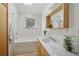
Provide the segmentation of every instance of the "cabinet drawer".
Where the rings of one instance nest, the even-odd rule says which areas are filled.
[[[44,56],[48,56],[48,53],[45,49],[44,52]]]
[[[41,56],[48,56],[48,54],[46,50],[43,46],[39,40],[38,42],[38,55]]]

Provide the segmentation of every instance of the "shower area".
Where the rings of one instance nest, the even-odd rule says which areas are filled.
[[[35,3],[34,6],[30,7],[32,6],[28,5],[30,6],[27,6],[22,3],[9,3],[8,6],[8,16],[9,20],[8,24],[9,28],[9,39],[10,37],[9,42],[9,55],[20,56],[20,55],[23,56],[21,55],[25,56],[24,55],[28,56],[32,55],[30,56],[35,55],[37,55],[37,45],[36,47],[37,43],[37,38],[42,35],[41,23],[40,18],[41,20],[41,15],[39,13],[35,13],[34,15],[35,9],[31,12],[30,13],[31,9],[29,12],[29,8],[30,9],[33,7],[34,9]],[[38,4],[37,4],[38,6],[40,5]],[[42,5],[43,7],[43,4]],[[27,10],[24,10],[25,9]]]

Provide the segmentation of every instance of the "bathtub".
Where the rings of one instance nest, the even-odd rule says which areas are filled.
[[[13,55],[16,56],[25,54],[28,55],[26,52],[35,52],[36,53],[37,52],[37,48],[36,43],[37,45],[36,38],[18,38],[14,40],[13,49]]]
[[[16,43],[25,42],[32,42],[37,41],[37,38],[16,38],[18,39],[14,39],[15,44]]]

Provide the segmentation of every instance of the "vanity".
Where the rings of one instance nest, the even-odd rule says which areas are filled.
[[[55,39],[53,38],[53,39],[50,39],[50,38],[42,38],[42,37],[39,37],[38,40],[37,40],[38,42],[37,42],[37,49],[38,49],[37,53],[39,56],[76,56],[76,54],[67,51],[64,47],[64,44],[62,43],[59,40],[61,40],[61,37],[62,37],[62,41],[63,41],[63,36],[57,37]],[[50,11],[47,15],[45,20],[46,20],[46,29],[52,29],[53,30],[53,29],[57,29],[58,30],[60,29],[61,30],[61,29],[69,29],[69,4],[66,3],[60,4],[58,6],[56,6],[57,7]],[[59,35],[61,35],[59,34]],[[56,40],[55,40],[56,39]]]
[[[39,56],[48,56],[49,55],[47,51],[40,41],[38,39],[37,45],[38,43],[37,48],[38,49],[37,54]]]
[[[46,41],[45,39],[39,38],[38,37],[37,46],[37,55],[40,56],[74,56],[76,55],[67,51],[66,50],[59,42],[54,42],[54,41],[50,39]]]

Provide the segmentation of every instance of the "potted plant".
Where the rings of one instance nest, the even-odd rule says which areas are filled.
[[[66,50],[71,52],[72,48],[72,43],[71,43],[72,41],[71,37],[67,36],[65,36],[64,41],[64,46],[66,49]]]

